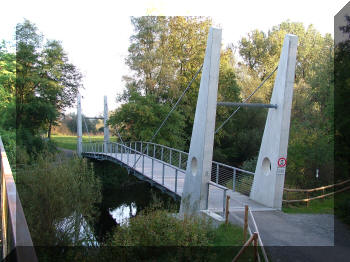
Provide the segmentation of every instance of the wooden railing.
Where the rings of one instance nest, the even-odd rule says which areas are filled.
[[[334,184],[310,189],[291,189],[285,188],[284,190],[286,193],[286,198],[288,198],[282,201],[287,204],[291,203],[302,202],[306,202],[307,206],[308,206],[310,201],[318,199],[322,199],[324,198],[350,189],[350,185],[332,192],[328,193],[325,194],[325,190],[328,189],[333,188],[350,183],[350,179]],[[306,194],[306,198],[300,199],[289,199],[289,192],[297,192]],[[323,193],[324,194],[314,197],[309,197],[309,194],[313,192],[321,191],[322,189]]]
[[[254,261],[260,261],[260,259],[258,253],[258,233],[256,232],[252,234],[252,235],[242,247],[238,253],[233,259],[232,262],[234,262],[238,261],[238,260],[244,252],[251,244],[253,241],[254,249]]]
[[[2,141],[0,136],[1,166],[1,235],[2,255],[2,259],[8,258],[12,261],[21,261],[36,262],[37,260],[36,254],[25,217],[21,203],[17,192],[16,187],[12,173]]]

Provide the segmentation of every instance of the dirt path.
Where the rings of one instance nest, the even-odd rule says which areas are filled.
[[[349,261],[350,255],[350,231],[349,227],[343,224],[332,215],[326,214],[287,214],[280,211],[258,211],[253,213],[263,243],[269,256],[273,262],[281,261],[285,262],[292,261]],[[236,224],[242,222],[243,216],[243,212],[232,212],[229,217],[230,221]],[[250,220],[250,228],[254,227]]]
[[[57,149],[63,153],[66,157],[74,157],[72,156],[76,155],[76,151],[75,150],[71,150],[63,148],[57,147]]]

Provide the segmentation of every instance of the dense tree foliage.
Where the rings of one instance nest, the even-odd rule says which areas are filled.
[[[129,55],[126,60],[127,64],[134,73],[133,75],[125,76],[126,88],[123,94],[117,100],[125,103],[121,108],[115,111],[111,118],[110,123],[120,129],[127,138],[150,140],[152,136],[162,119],[174,104],[200,68],[203,62],[205,51],[208,31],[212,21],[208,18],[196,17],[139,17],[131,19],[135,32],[130,39]],[[196,103],[200,80],[199,74],[175,111],[174,116],[169,120],[164,128],[164,137],[160,133],[159,138],[165,144],[188,149],[192,128]],[[235,75],[233,67],[234,61],[232,50],[228,48],[222,52],[221,66],[220,70],[219,97],[223,99],[238,98],[239,90],[235,80]],[[135,98],[153,106],[150,106],[136,109]],[[148,121],[144,115],[152,115],[160,119]],[[136,119],[144,119],[140,125],[130,117],[131,114]],[[223,109],[220,113],[226,113]]]
[[[2,117],[0,119],[0,128],[1,134],[12,164],[14,163],[15,145],[19,146],[23,145],[27,148],[28,152],[37,152],[48,148],[49,143],[43,141],[42,136],[46,133],[50,139],[52,126],[56,124],[65,109],[72,106],[79,88],[82,87],[81,80],[82,76],[79,71],[73,64],[69,63],[67,55],[64,51],[61,42],[54,40],[48,40],[44,42],[44,37],[38,31],[37,27],[28,20],[24,20],[24,22],[16,25],[16,36],[15,51],[7,44],[3,41],[0,45],[0,113]]]
[[[303,24],[286,21],[270,29],[268,33],[258,30],[254,30],[240,40],[237,46],[229,45],[221,51],[218,101],[234,101],[239,102],[246,98],[278,64],[285,34],[296,34],[299,40],[289,150],[289,158],[287,172],[287,184],[309,186],[319,183],[328,183],[332,181],[334,164],[333,157],[333,110],[334,106],[333,99],[334,82],[333,77],[333,62],[334,51],[333,40],[330,34],[322,35],[311,25],[305,28]],[[121,131],[125,138],[149,140],[165,113],[175,102],[203,62],[208,30],[212,20],[201,17],[134,17],[130,20],[134,26],[134,33],[130,39],[129,55],[125,61],[134,74],[124,76],[126,87],[123,94],[117,98],[123,105],[112,114],[110,123]],[[215,135],[214,159],[237,166],[253,167],[260,147],[267,111],[260,109],[242,109]],[[177,147],[184,143],[185,150],[188,149],[200,79],[199,75],[179,105],[175,112],[184,117],[184,121],[175,115],[161,135],[162,143]],[[275,75],[266,82],[264,86],[250,101],[268,103],[271,96]],[[233,112],[234,108],[218,107],[216,125],[217,127]],[[320,171],[320,181],[316,181],[315,176],[316,168]],[[237,49],[241,59],[239,63],[235,55]],[[177,139],[171,135],[178,133]]]
[[[335,72],[335,95],[334,99],[336,108],[334,112],[334,121],[336,148],[335,154],[337,177],[349,177],[350,163],[349,161],[350,157],[350,141],[349,137],[350,129],[350,121],[348,116],[350,115],[349,108],[348,99],[350,95],[350,78],[349,74],[350,62],[350,16],[345,16],[347,25],[340,28],[346,36],[346,40],[338,43],[335,48],[334,70]]]
[[[333,155],[333,110],[334,106],[333,97],[334,84],[333,75],[333,61],[334,51],[333,40],[330,34],[322,35],[311,25],[305,28],[302,23],[295,23],[287,21],[272,28],[267,34],[258,30],[251,31],[247,37],[243,37],[239,43],[238,49],[243,61],[239,68],[239,82],[246,97],[258,83],[277,66],[285,34],[294,34],[298,36],[297,62],[290,134],[288,157],[287,183],[303,186],[312,186],[316,183],[332,183],[334,166]],[[256,94],[255,99],[265,102],[269,102],[274,82],[274,77],[267,81],[262,91]],[[316,169],[320,170],[320,181],[316,181],[315,177]]]
[[[73,105],[78,90],[81,86],[81,80],[82,76],[79,71],[73,64],[69,63],[67,55],[64,51],[60,42],[55,40],[50,40],[43,44],[43,36],[39,34],[36,26],[27,20],[22,23],[17,25],[16,30],[16,124],[17,130],[23,130],[23,134],[35,135],[44,131],[50,136],[52,125],[54,125],[65,108]]]

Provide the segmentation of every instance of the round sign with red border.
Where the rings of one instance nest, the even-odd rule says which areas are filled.
[[[278,166],[281,167],[285,167],[287,163],[287,162],[286,158],[282,157],[278,159]]]

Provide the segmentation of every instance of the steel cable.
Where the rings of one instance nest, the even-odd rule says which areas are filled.
[[[242,102],[244,103],[250,99],[263,85],[273,74],[276,70],[277,70],[278,66],[268,75],[268,77],[264,79],[256,89]],[[233,115],[235,115],[240,108],[242,107],[240,106],[238,106],[238,108],[222,123],[216,130],[214,134],[214,135],[219,132],[226,123],[231,119]]]
[[[153,142],[154,138],[156,137],[160,130],[164,125],[173,111],[175,110],[177,106],[189,89],[201,70],[202,70],[203,66],[203,64],[202,64],[190,82],[179,98],[175,104],[169,112],[165,118],[162,122],[161,124],[153,135],[150,141],[148,142]],[[135,168],[135,166],[141,157],[141,155],[140,155],[134,165],[133,168]],[[145,149],[142,153],[143,154],[145,153]]]

